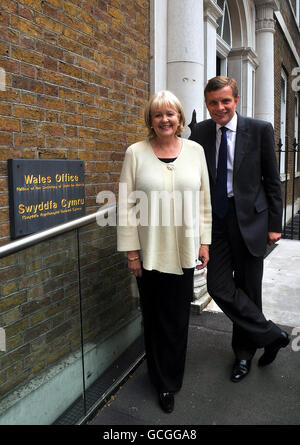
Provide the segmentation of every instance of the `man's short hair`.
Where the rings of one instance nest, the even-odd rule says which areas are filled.
[[[225,87],[230,86],[232,89],[233,96],[236,98],[239,94],[237,83],[237,82],[234,78],[223,76],[216,76],[208,81],[204,91],[205,99],[207,93],[218,90]]]

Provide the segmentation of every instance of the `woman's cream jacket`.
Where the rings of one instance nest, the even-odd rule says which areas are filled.
[[[166,163],[158,159],[154,153],[149,141],[145,140],[131,145],[126,151],[120,179],[119,189],[117,245],[119,251],[129,251],[140,250],[144,269],[182,275],[182,268],[194,268],[198,257],[200,244],[211,244],[211,209],[208,173],[203,148],[195,142],[182,138],[182,148],[176,160],[170,163]]]

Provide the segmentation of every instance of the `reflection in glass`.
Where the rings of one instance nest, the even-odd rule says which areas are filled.
[[[223,0],[218,0],[218,4],[220,8],[221,8],[223,12],[222,16],[217,19],[218,28],[217,29],[217,33],[230,47],[232,44],[232,40],[231,25],[230,16],[228,8],[227,1]]]
[[[23,425],[72,424],[79,423],[109,390],[144,353],[141,332],[141,319],[135,282],[128,273],[125,255],[116,252],[116,227],[100,227],[94,222],[84,227],[55,237],[0,259],[0,326],[6,330],[6,351],[0,352],[0,425]]]
[[[130,354],[136,355],[143,352],[143,344],[138,339],[138,345],[134,346],[134,354],[130,349],[134,343],[141,335],[141,316],[139,308],[135,280],[128,274],[126,256],[116,251],[116,227],[104,227],[100,228],[95,223],[79,230],[80,273],[81,279],[82,311],[82,318],[84,349],[85,382],[87,397],[87,409],[89,409],[94,400],[102,396],[103,390],[107,390],[107,385],[113,384],[113,378],[109,379],[108,370],[114,375],[112,368],[115,361],[121,357],[126,350],[125,356],[118,363],[119,373],[130,365]]]
[[[0,353],[0,392],[1,396],[0,407],[0,424],[50,424],[76,398],[82,395],[80,339],[80,319],[79,315],[77,257],[75,231],[46,241],[0,260],[1,288],[0,311],[1,325],[5,328],[7,343],[6,351]]]

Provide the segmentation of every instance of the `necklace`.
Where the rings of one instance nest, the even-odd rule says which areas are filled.
[[[177,137],[176,136],[176,140],[171,142],[170,144],[167,144],[163,146],[156,140],[154,144],[152,146],[154,152],[157,157],[162,158],[173,158],[178,157],[182,147],[182,138],[181,140]]]

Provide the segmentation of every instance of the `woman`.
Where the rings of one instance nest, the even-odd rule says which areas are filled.
[[[172,412],[174,407],[174,395],[181,387],[183,379],[187,343],[190,306],[193,295],[193,276],[197,258],[203,262],[197,269],[206,267],[209,257],[209,245],[211,241],[211,215],[209,183],[205,157],[202,147],[194,142],[178,137],[184,130],[185,119],[182,107],[178,99],[170,91],[161,91],[151,98],[145,109],[145,121],[149,132],[148,139],[132,145],[127,149],[120,178],[118,240],[118,250],[127,252],[129,270],[137,278],[144,323],[144,334],[147,363],[150,379],[158,391],[160,407],[166,412]]]

